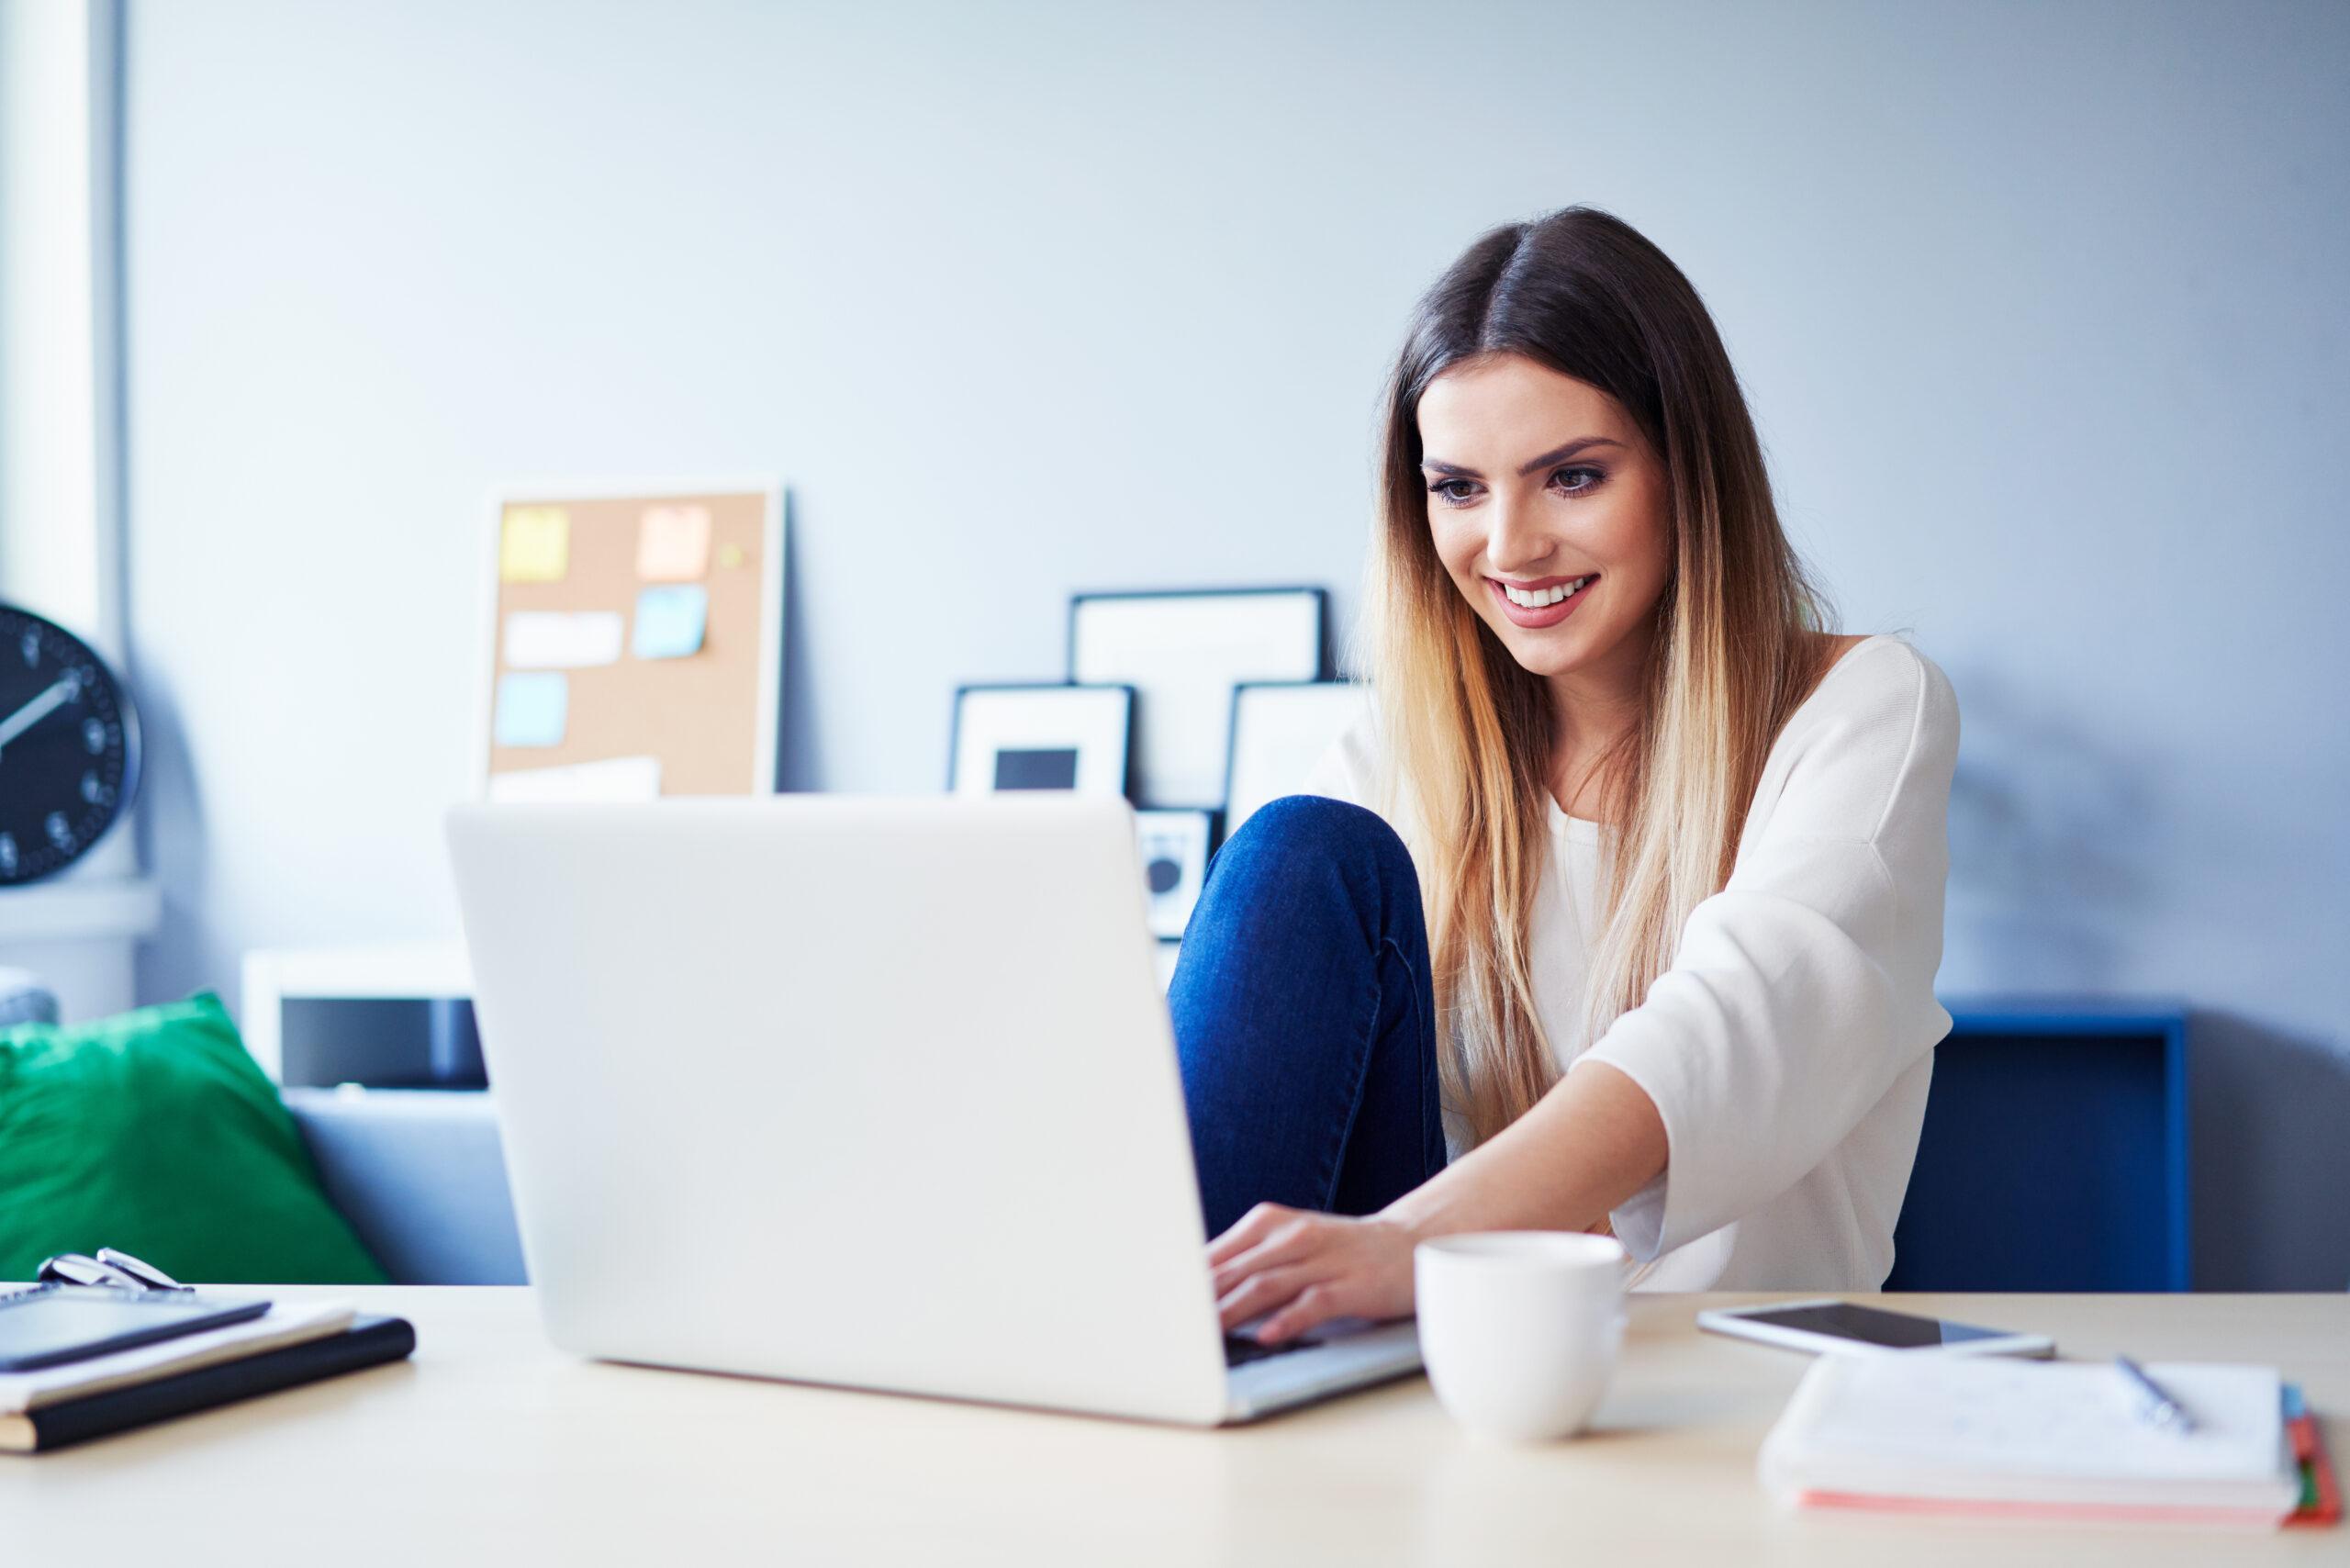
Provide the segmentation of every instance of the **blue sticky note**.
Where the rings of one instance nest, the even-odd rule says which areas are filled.
[[[516,747],[550,747],[561,745],[566,729],[568,678],[560,672],[508,673],[498,681],[494,734],[498,745]]]
[[[641,660],[688,657],[699,652],[703,646],[708,610],[707,588],[699,585],[666,585],[643,588],[637,597],[632,651]]]

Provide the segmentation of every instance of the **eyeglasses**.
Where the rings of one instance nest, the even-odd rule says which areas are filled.
[[[95,1257],[78,1253],[62,1253],[44,1260],[39,1266],[37,1281],[43,1284],[64,1284],[109,1287],[135,1291],[193,1291],[194,1287],[179,1283],[159,1269],[124,1252],[109,1248],[101,1248]]]

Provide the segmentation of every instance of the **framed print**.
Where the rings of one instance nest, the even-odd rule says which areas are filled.
[[[1225,798],[1225,831],[1228,835],[1267,801],[1289,794],[1304,792],[1306,779],[1345,730],[1371,711],[1371,687],[1349,680],[1312,682],[1246,682],[1236,687],[1233,697]]]
[[[1130,686],[1054,683],[968,684],[957,689],[950,736],[949,792],[963,795],[1044,790],[1123,796],[1127,792],[1136,695]]]
[[[1165,810],[1154,809],[1136,812],[1137,846],[1143,864],[1150,931],[1163,940],[1181,937],[1203,886],[1214,827],[1214,812],[1187,809]]]
[[[1258,588],[1077,594],[1070,600],[1069,669],[1073,681],[1125,683],[1136,689],[1135,798],[1139,806],[1207,808],[1223,804],[1232,689],[1240,682],[1320,680],[1327,675],[1327,591],[1317,588]]]

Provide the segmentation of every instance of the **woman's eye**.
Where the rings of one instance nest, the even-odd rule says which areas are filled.
[[[1566,467],[1555,471],[1551,476],[1552,484],[1569,495],[1585,494],[1595,488],[1605,476],[1603,470],[1587,466]]]
[[[1471,498],[1474,490],[1474,481],[1458,478],[1439,479],[1428,487],[1431,493],[1439,497],[1449,504],[1461,505]]]

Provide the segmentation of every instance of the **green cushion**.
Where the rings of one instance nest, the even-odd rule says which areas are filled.
[[[206,991],[181,1002],[147,1008],[74,1026],[27,1023],[0,1031],[0,1280],[29,1280],[44,1256],[116,1247],[190,1282],[386,1282],[384,1272],[325,1195],[299,1133],[274,1089],[248,1054],[218,998]]]

